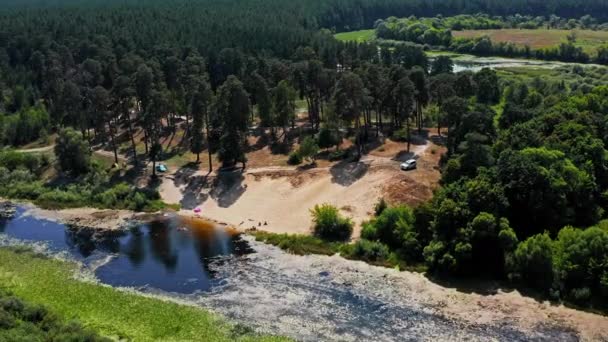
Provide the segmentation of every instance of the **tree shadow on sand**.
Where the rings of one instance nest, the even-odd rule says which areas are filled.
[[[180,188],[185,185],[185,189],[181,190],[182,196],[180,204],[183,209],[193,209],[207,200],[208,195],[202,191],[209,186],[210,179],[210,174],[202,175],[194,175],[198,170],[198,164],[194,163],[188,163],[176,171],[171,178],[175,187]]]
[[[446,146],[447,141],[447,137],[444,135],[441,136],[435,135],[428,138],[435,144],[441,146]]]
[[[180,204],[183,209],[191,210],[195,208],[205,202],[209,197],[208,193],[203,192],[203,189],[208,188],[210,182],[209,175],[200,175],[191,177],[184,190],[182,190],[182,199],[180,200]]]
[[[334,165],[330,168],[330,172],[332,176],[332,182],[339,184],[343,186],[350,186],[358,180],[362,178],[367,172],[369,168],[369,164],[362,162],[349,162],[344,160]]]
[[[404,150],[399,152],[391,159],[398,162],[404,162],[411,159],[418,159],[419,157],[414,153],[410,151],[410,152]]]
[[[198,169],[198,164],[194,163],[188,163],[176,171],[173,175],[173,182],[176,187],[179,187],[183,185],[187,185],[190,183],[191,179]]]
[[[428,136],[428,131],[423,130],[419,135],[416,131],[416,133],[411,135],[410,140],[411,145],[426,145],[429,139]]]
[[[221,171],[215,179],[211,190],[209,194],[211,198],[215,199],[219,206],[223,208],[229,207],[237,201],[246,190],[246,185],[243,184],[244,179],[244,175],[241,169],[230,171]]]

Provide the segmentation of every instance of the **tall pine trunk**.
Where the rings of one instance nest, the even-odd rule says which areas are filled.
[[[362,147],[361,144],[361,130],[360,115],[357,115],[356,120],[356,129],[357,135],[356,139],[357,149],[357,155],[359,159],[361,156]]]
[[[134,162],[134,165],[137,166],[138,164],[136,146],[133,129],[132,124],[132,120],[131,120],[129,111],[127,109],[127,121],[129,134],[132,146]]]
[[[409,154],[410,150],[411,137],[410,132],[410,122],[409,118],[404,119],[406,120],[407,139],[407,151]]]
[[[206,129],[207,145],[208,154],[209,168],[209,173],[213,172],[212,171],[212,156],[210,138],[209,119],[209,115],[208,113],[205,117],[206,124],[205,122]]]
[[[108,128],[110,136],[111,143],[114,155],[115,163],[116,164],[118,164],[118,159],[117,148],[114,135],[114,132],[112,128],[112,122],[111,124],[112,119],[110,117],[110,119],[108,122]]]

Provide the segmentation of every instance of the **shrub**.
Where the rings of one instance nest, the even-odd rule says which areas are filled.
[[[377,239],[377,232],[376,227],[373,221],[367,221],[362,223],[361,236],[362,239],[373,240]]]
[[[127,202],[128,204],[128,209],[133,210],[140,211],[138,210],[143,210],[147,203],[147,200],[145,196],[140,192],[135,192],[129,199]]]
[[[333,130],[327,127],[322,127],[319,132],[318,135],[318,144],[320,148],[328,148],[337,145],[339,141],[338,138]]]
[[[328,159],[331,161],[336,161],[346,159],[348,156],[348,151],[346,150],[336,150],[338,151],[334,151],[329,154]]]
[[[15,170],[19,168],[23,168],[28,170],[33,173],[37,172],[40,167],[44,164],[48,162],[47,158],[43,158],[39,155],[34,154],[30,153],[25,153],[19,152],[12,150],[8,150],[0,152],[0,166],[4,167],[10,171]]]
[[[93,332],[83,328],[78,322],[65,322],[59,319],[57,315],[49,311],[43,306],[29,304],[7,293],[0,291],[0,340],[7,341],[88,341],[93,342],[110,340],[99,336]]]
[[[386,260],[389,256],[390,252],[388,247],[380,242],[362,239],[353,244],[350,256],[355,258],[369,262],[376,262]]]
[[[376,239],[395,249],[405,247],[404,244],[407,240],[409,248],[419,248],[414,246],[418,243],[415,241],[414,223],[415,219],[412,210],[408,207],[402,206],[386,208],[374,221],[372,221],[376,229]]]
[[[313,231],[316,236],[323,239],[331,241],[344,241],[349,239],[353,230],[353,224],[351,220],[341,216],[337,208],[329,204],[324,204],[320,205],[317,205],[310,211],[313,218]]]
[[[541,290],[546,291],[552,286],[554,277],[553,270],[553,242],[547,233],[543,233],[531,237],[519,244],[512,257],[508,262],[507,265],[510,270],[509,277],[511,280],[520,281],[528,285]]]
[[[0,310],[0,329],[4,330],[9,329],[15,326],[16,322],[15,320],[10,314],[3,310]]]
[[[76,192],[57,189],[54,189],[50,191],[44,192],[37,198],[36,202],[42,206],[47,208],[51,208],[74,207],[83,206],[87,204],[86,196],[84,196]]]
[[[10,198],[24,199],[33,200],[37,199],[41,194],[45,192],[45,189],[42,183],[38,181],[32,182],[23,182],[13,183],[5,188],[3,196]]]
[[[587,287],[584,287],[580,288],[576,288],[571,290],[570,295],[570,299],[574,302],[583,304],[587,302],[591,297],[591,292],[589,288]]]
[[[327,242],[315,236],[295,234],[282,234],[270,233],[262,231],[251,232],[255,237],[257,241],[261,241],[273,245],[277,246],[282,249],[298,255],[315,254],[332,255],[337,252],[337,248],[336,243]]]
[[[287,163],[291,165],[298,165],[302,163],[302,159],[299,153],[297,152],[294,152],[290,153],[288,158]]]
[[[393,132],[392,139],[396,141],[403,142],[407,141],[408,135],[408,133],[406,129],[404,128]]]
[[[90,150],[87,142],[83,140],[81,134],[71,128],[60,130],[55,149],[55,153],[57,157],[62,171],[75,175],[79,175],[85,173],[89,170],[91,165]]]
[[[319,147],[316,142],[314,138],[310,137],[306,137],[302,142],[297,153],[301,158],[308,159],[313,162],[317,153],[318,153]]]
[[[384,198],[380,198],[380,199],[376,204],[374,210],[376,216],[378,216],[387,208],[387,204]]]

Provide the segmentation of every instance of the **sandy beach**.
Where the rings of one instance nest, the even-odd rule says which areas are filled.
[[[260,167],[217,175],[199,171],[187,172],[180,171],[164,176],[159,190],[163,200],[169,203],[178,203],[182,205],[181,215],[194,215],[192,209],[200,207],[200,216],[225,223],[242,230],[254,228],[277,233],[309,233],[311,226],[310,209],[318,204],[329,203],[340,209],[343,215],[351,218],[355,224],[354,238],[359,236],[361,222],[369,219],[377,202],[383,197],[392,202],[415,205],[430,198],[440,177],[437,166],[440,153],[435,152],[438,146],[429,141],[424,144],[413,145],[410,153],[403,153],[404,144],[395,143],[373,151],[356,163],[336,163],[327,167],[307,168],[283,167]],[[418,159],[418,169],[407,172],[401,171],[399,167],[401,160],[414,157]]]

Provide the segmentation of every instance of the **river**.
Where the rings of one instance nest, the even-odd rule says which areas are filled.
[[[336,340],[343,341],[409,341],[430,340],[453,341],[517,341],[542,340],[578,341],[580,333],[564,324],[564,320],[541,319],[555,308],[543,309],[543,304],[511,294],[492,296],[467,294],[432,283],[420,274],[398,271],[346,260],[337,256],[295,256],[212,224],[187,221],[173,216],[145,224],[139,224],[119,232],[97,233],[69,228],[61,224],[29,215],[26,207],[18,207],[14,218],[0,220],[0,243],[5,244],[43,245],[47,253],[66,255],[79,262],[101,282],[117,287],[132,289],[198,305],[223,315],[232,321],[250,326],[261,332],[289,336],[302,341]],[[518,300],[503,310],[490,304],[501,296]],[[537,307],[547,311],[538,316],[534,311],[529,320],[518,316],[523,307],[536,311]]]
[[[500,68],[516,68],[553,69],[561,67],[573,66],[590,67],[605,67],[597,64],[565,63],[567,62],[550,61],[516,58],[494,57],[481,57],[472,55],[447,53],[436,53],[431,56],[431,60],[437,56],[444,54],[445,55],[450,56],[454,64],[453,69],[454,72],[469,71],[477,72],[483,68],[489,68],[493,69]]]

